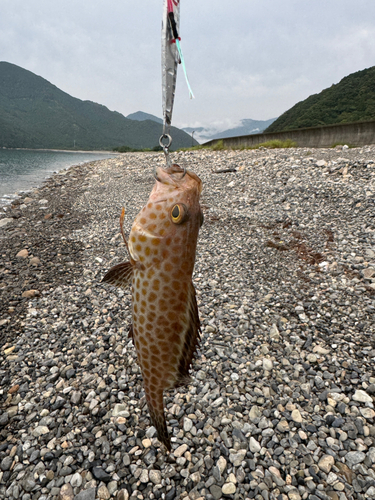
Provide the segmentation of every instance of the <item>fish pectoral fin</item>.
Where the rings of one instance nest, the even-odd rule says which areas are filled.
[[[113,285],[119,287],[125,288],[131,283],[133,275],[133,267],[132,262],[128,261],[120,264],[116,265],[109,270],[105,275],[102,280],[102,281]]]
[[[193,284],[191,282],[189,290],[188,307],[189,322],[186,330],[184,333],[185,337],[184,342],[183,353],[180,358],[179,361],[178,373],[177,378],[173,387],[175,388],[188,384],[190,380],[189,371],[199,343],[201,331],[198,309],[195,291]]]

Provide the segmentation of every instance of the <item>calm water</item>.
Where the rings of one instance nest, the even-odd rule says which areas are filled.
[[[19,191],[27,191],[40,185],[44,179],[50,176],[55,172],[67,167],[91,161],[113,157],[112,153],[85,153],[23,150],[6,150],[0,149],[0,206],[8,204],[15,196]]]

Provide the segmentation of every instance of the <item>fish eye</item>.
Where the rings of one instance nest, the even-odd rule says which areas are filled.
[[[180,224],[186,221],[187,219],[188,213],[187,208],[185,205],[181,204],[177,204],[175,205],[174,205],[171,211],[171,215],[172,221],[176,224]]]

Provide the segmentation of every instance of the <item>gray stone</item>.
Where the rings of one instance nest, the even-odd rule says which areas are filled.
[[[351,467],[360,463],[364,461],[366,457],[365,453],[358,451],[352,451],[354,452],[349,452],[345,455],[345,459],[349,467]]]
[[[89,488],[85,490],[81,490],[74,498],[74,500],[95,500],[96,496],[96,488]]]
[[[8,456],[4,458],[3,459],[1,462],[0,467],[2,471],[8,471],[10,468],[13,462],[13,457]]]

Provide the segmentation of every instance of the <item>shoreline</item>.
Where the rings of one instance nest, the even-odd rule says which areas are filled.
[[[49,149],[31,148],[33,149],[27,148],[11,148],[1,147],[0,149],[6,151],[35,151],[58,152],[79,153],[105,154],[110,154],[117,155],[122,153],[120,153],[104,150],[75,150],[53,149]]]
[[[9,199],[9,203],[1,204],[0,207],[5,207],[12,203],[12,201],[19,197],[18,192],[24,193],[32,191],[39,188],[37,187],[42,184],[49,178],[57,173],[70,168],[74,166],[80,165],[94,161],[101,161],[101,157],[96,160],[92,159],[88,160],[82,159],[81,162],[61,167],[62,168],[58,169],[55,164],[55,170],[46,170],[42,172],[46,175],[41,179],[39,180],[37,185],[33,185],[29,188],[21,189],[11,193],[5,193],[0,197],[3,199]],[[102,151],[76,151],[58,150],[24,149],[19,148],[7,149],[3,148],[3,150],[8,151],[24,151],[37,152],[60,153],[85,154],[97,155],[95,154],[106,155],[112,157],[116,157],[120,155],[120,153],[113,153]],[[53,168],[53,165],[50,167]]]
[[[194,171],[203,181],[202,207],[204,214],[193,277],[202,325],[202,338],[189,386],[168,392],[165,397],[167,422],[172,434],[172,453],[168,456],[161,451],[150,422],[134,348],[127,336],[131,307],[130,290],[109,288],[100,282],[108,268],[128,258],[118,225],[122,206],[126,207],[125,231],[128,235],[133,219],[147,200],[154,181],[154,165],[165,165],[163,153],[133,153],[73,166],[48,178],[39,188],[19,198],[0,221],[0,497],[16,499],[28,493],[53,500],[64,494],[77,500],[92,498],[150,499],[250,499],[265,494],[268,499],[303,500],[313,495],[322,500],[369,498],[375,493],[375,206],[375,146],[343,150],[295,148],[279,150],[224,151],[202,150],[172,153],[172,160]]]

